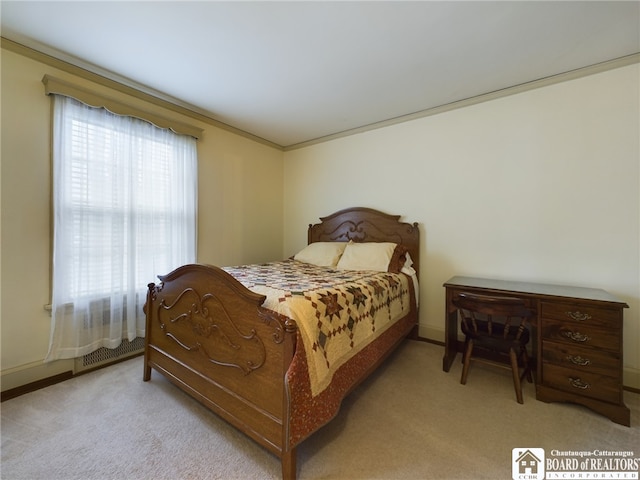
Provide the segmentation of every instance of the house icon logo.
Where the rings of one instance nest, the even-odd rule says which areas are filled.
[[[545,453],[543,448],[514,448],[512,451],[512,476],[513,480],[543,480],[545,476],[544,461],[545,463]]]

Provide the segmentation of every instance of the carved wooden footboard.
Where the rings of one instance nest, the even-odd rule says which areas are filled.
[[[144,381],[149,381],[152,367],[164,374],[175,384],[269,450],[283,459],[283,474],[290,478],[295,476],[295,457],[289,446],[288,437],[289,401],[284,382],[286,371],[293,357],[297,327],[295,322],[278,318],[274,312],[261,307],[265,298],[250,291],[221,269],[213,266],[186,265],[165,276],[160,276],[161,283],[149,285],[148,296],[145,309],[147,314]]]
[[[296,445],[306,437],[307,433],[292,432],[292,420],[303,417],[299,410],[306,407],[306,390],[300,387],[300,371],[289,366],[305,363],[304,350],[295,321],[280,316],[275,312],[262,307],[265,297],[249,290],[225,271],[217,267],[193,264],[181,267],[167,275],[159,276],[160,284],[149,284],[145,311],[147,316],[144,367],[144,381],[150,380],[152,367],[163,374],[176,385],[280,458],[284,479],[294,479],[296,475]],[[308,243],[320,241],[384,241],[406,245],[417,270],[419,265],[419,235],[417,224],[398,222],[399,217],[364,208],[356,208],[341,211],[322,219],[320,224],[308,226]],[[351,373],[338,381],[341,385],[337,390],[345,394],[368,375],[400,342],[409,332],[417,330],[417,309],[412,309],[411,313],[372,344],[365,348],[364,356],[354,358],[353,363],[343,367]],[[332,398],[323,392],[316,400],[326,406],[326,400],[337,402],[336,410],[342,397]],[[359,378],[352,378],[356,371]]]

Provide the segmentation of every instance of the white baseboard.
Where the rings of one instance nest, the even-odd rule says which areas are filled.
[[[444,330],[439,329],[425,325],[421,324],[419,326],[419,336],[423,338],[437,342],[444,343],[445,339],[445,334]]]
[[[626,367],[623,370],[623,384],[626,388],[630,388],[640,392],[640,370],[634,368]]]
[[[44,360],[40,360],[16,367],[3,370],[0,374],[0,379],[1,391],[5,391],[20,387],[34,382],[52,377],[66,372],[74,370],[74,359],[61,360],[45,363]]]

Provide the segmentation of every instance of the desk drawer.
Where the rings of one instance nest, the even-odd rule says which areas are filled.
[[[575,369],[562,367],[543,362],[543,377],[544,385],[583,396],[618,404],[621,400],[621,383],[618,378],[591,373],[579,371]]]
[[[617,328],[611,328],[597,327],[589,325],[582,325],[577,323],[552,320],[544,318],[542,321],[542,338],[545,340],[551,340],[572,345],[587,347],[594,347],[606,349],[617,352],[621,350],[621,331]]]
[[[593,349],[553,342],[543,341],[543,351],[542,355],[547,363],[554,364],[572,369],[576,372],[583,372],[610,376],[616,378],[620,378],[621,373],[620,368],[620,356],[618,352]]]
[[[541,302],[541,317],[573,322],[597,326],[619,327],[621,320],[620,309],[609,309],[601,308],[585,305],[580,305],[569,303],[555,303]]]

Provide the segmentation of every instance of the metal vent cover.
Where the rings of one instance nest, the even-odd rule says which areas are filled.
[[[103,347],[81,357],[75,358],[75,373],[116,362],[141,353],[144,351],[144,337],[136,337],[133,341],[123,340],[119,346],[113,349]]]

